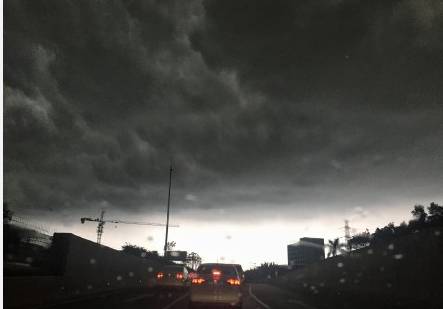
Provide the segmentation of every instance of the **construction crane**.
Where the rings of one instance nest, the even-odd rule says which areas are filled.
[[[98,222],[97,229],[97,244],[101,244],[101,240],[105,223],[123,224],[140,225],[161,226],[166,226],[166,224],[159,223],[145,222],[136,222],[121,220],[104,220],[104,216],[105,212],[106,211],[102,210],[99,218],[95,218],[83,217],[80,220],[83,225],[86,221],[97,222]],[[168,225],[171,227],[179,227],[179,225]]]

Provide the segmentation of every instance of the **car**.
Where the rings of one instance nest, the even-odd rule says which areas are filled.
[[[181,288],[183,289],[189,286],[189,278],[188,271],[186,267],[182,265],[168,265],[162,267],[161,270],[157,272],[156,277],[156,286],[160,288]]]
[[[243,299],[241,289],[242,284],[243,284],[241,276],[234,264],[210,263],[204,263],[206,264],[201,264],[197,270],[197,277],[192,279],[190,290],[190,298],[189,307],[194,308],[200,305],[212,305],[216,304],[227,305],[237,308],[241,308]]]

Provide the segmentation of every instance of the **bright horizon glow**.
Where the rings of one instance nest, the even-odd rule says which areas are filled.
[[[273,262],[283,265],[287,265],[287,245],[297,242],[301,237],[319,237],[324,239],[326,244],[331,239],[344,236],[344,218],[349,219],[351,228],[357,228],[352,233],[361,232],[368,228],[372,233],[377,227],[381,227],[393,221],[398,224],[403,220],[407,221],[411,219],[408,208],[402,207],[389,207],[383,210],[375,210],[367,211],[358,207],[341,214],[325,214],[316,218],[295,220],[285,219],[257,219],[256,223],[248,222],[223,222],[222,217],[218,220],[209,221],[202,218],[191,220],[188,216],[171,214],[171,224],[180,224],[180,228],[169,228],[169,240],[177,243],[175,250],[183,250],[198,253],[202,258],[202,262],[210,262],[241,263],[245,270],[265,262]],[[106,223],[102,240],[103,245],[119,250],[126,242],[135,245],[141,246],[152,251],[158,251],[161,256],[163,251],[165,227],[127,225],[123,224],[112,224]],[[55,227],[56,232],[67,232],[95,242],[97,225],[93,222],[87,222],[83,224],[76,222],[70,226],[62,225]],[[147,221],[138,216],[125,219],[129,221]],[[162,217],[150,217],[149,221],[162,222]],[[108,219],[117,218],[108,213]]]

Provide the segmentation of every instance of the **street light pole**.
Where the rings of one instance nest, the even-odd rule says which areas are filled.
[[[167,248],[168,238],[169,221],[170,205],[171,188],[172,172],[173,170],[172,163],[170,164],[169,175],[169,188],[168,193],[167,212],[166,231],[165,239],[164,250],[164,257],[166,257]]]

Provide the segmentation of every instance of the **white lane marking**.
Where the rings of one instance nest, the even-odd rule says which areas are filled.
[[[271,309],[271,307],[264,303],[260,300],[252,293],[252,288],[250,284],[249,287],[249,293],[252,298],[258,303],[262,306],[267,309]]]
[[[180,297],[176,299],[172,302],[165,306],[163,309],[168,309],[170,308],[183,299],[189,295],[189,292]]]
[[[143,295],[139,295],[135,297],[130,298],[124,301],[127,302],[132,302],[142,299],[152,297],[155,295],[153,294],[141,294]]]

